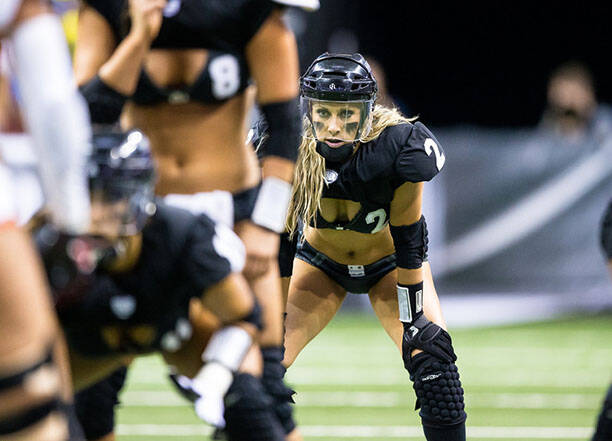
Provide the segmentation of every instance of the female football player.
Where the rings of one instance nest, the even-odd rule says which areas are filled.
[[[446,331],[439,302],[431,281],[430,269],[424,262],[427,240],[425,222],[421,212],[423,182],[432,179],[444,165],[444,154],[433,134],[422,124],[406,118],[394,110],[374,105],[378,85],[366,61],[358,54],[325,54],[316,59],[301,78],[300,91],[305,130],[300,149],[288,222],[290,232],[295,235],[298,221],[304,222],[303,237],[298,247],[288,294],[284,363],[289,367],[306,344],[318,334],[335,315],[347,293],[368,293],[375,313],[388,334],[402,352],[404,364],[412,379],[427,441],[450,441],[465,440],[465,417],[463,396],[450,337]]]
[[[139,354],[159,351],[178,372],[192,378],[191,386],[196,394],[195,412],[207,422],[221,427],[226,417],[229,439],[246,439],[241,433],[248,429],[252,439],[283,440],[284,434],[281,425],[273,426],[273,412],[269,407],[260,382],[252,375],[237,372],[252,344],[260,316],[251,291],[240,273],[244,260],[242,244],[231,230],[207,217],[155,202],[153,198],[154,171],[147,140],[140,131],[125,133],[103,132],[94,136],[92,160],[89,165],[91,194],[92,220],[88,234],[79,236],[60,234],[48,225],[39,226],[35,234],[53,291],[57,311],[69,344],[75,387],[79,389],[101,379]],[[251,421],[264,426],[266,437],[258,438],[260,427],[250,424],[247,428],[240,426]],[[188,309],[193,299],[199,299],[205,309]],[[227,392],[234,398],[224,411],[223,397]]]
[[[159,168],[160,178],[156,190],[168,203],[203,212],[233,227],[246,246],[247,258],[244,273],[262,306],[265,326],[261,339],[266,386],[282,407],[289,393],[282,383],[281,374],[282,308],[277,264],[278,232],[283,230],[300,130],[297,103],[298,58],[295,37],[282,21],[278,2],[267,0],[219,0],[203,2],[152,0],[87,0],[81,10],[75,61],[77,79],[88,101],[94,122],[114,122],[121,114],[122,127],[138,127],[149,136]],[[251,145],[244,145],[254,96],[270,126],[270,137],[261,169]],[[286,424],[289,433],[294,425],[289,419]],[[256,87],[256,93],[249,86],[251,77]]]
[[[67,407],[71,399],[70,379],[64,375],[61,367],[65,360],[55,318],[40,265],[27,234],[15,226],[10,178],[0,159],[0,336],[0,438],[4,440],[28,440],[63,441],[69,438]],[[52,14],[47,4],[37,0],[3,0],[0,4],[0,39],[11,54],[10,67],[21,87],[21,110],[34,141],[49,212],[56,225],[63,230],[82,231],[88,224],[88,195],[85,185],[84,163],[89,132],[88,117],[71,75],[69,55],[58,18]]]

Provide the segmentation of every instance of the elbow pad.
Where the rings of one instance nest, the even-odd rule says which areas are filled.
[[[401,268],[410,269],[416,269],[421,267],[423,262],[427,260],[427,251],[428,237],[427,226],[423,215],[419,220],[413,224],[406,226],[398,226],[390,225],[390,229],[394,244],[396,253],[397,266]]]
[[[261,109],[268,125],[267,139],[263,143],[261,147],[262,156],[276,156],[284,158],[294,162],[297,158],[299,145],[301,140],[301,128],[297,98],[286,101],[262,105]]]
[[[129,97],[122,94],[106,84],[102,80],[97,74],[92,80],[80,87],[80,90],[84,97],[88,105],[92,122],[98,124],[113,124],[118,121],[125,103]]]

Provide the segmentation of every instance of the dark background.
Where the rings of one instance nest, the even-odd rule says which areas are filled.
[[[449,125],[463,123],[494,127],[509,126],[529,126],[537,123],[544,108],[547,78],[554,68],[568,60],[582,61],[591,68],[595,78],[599,100],[612,103],[612,37],[612,7],[588,2],[533,2],[529,4],[520,2],[452,3],[395,0],[321,0],[321,8],[318,12],[306,15],[307,26],[299,38],[303,71],[313,58],[328,48],[330,37],[344,29],[356,35],[360,52],[374,56],[386,69],[391,94],[407,104],[411,111],[432,125]]]

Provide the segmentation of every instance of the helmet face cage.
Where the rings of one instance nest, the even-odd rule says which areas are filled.
[[[304,136],[320,141],[341,142],[351,142],[362,141],[371,130],[373,102],[369,100],[347,101],[332,101],[306,97],[301,97],[300,104],[303,120],[305,125]]]
[[[368,64],[360,54],[333,54],[325,53],[315,59],[300,80],[301,111],[305,126],[305,136],[314,138],[320,141],[333,140],[351,142],[362,140],[367,136],[371,128],[373,107],[376,98],[377,84]]]
[[[136,234],[141,230],[149,216],[155,212],[154,196],[155,170],[153,160],[150,153],[147,139],[140,131],[132,131],[126,134],[122,133],[102,133],[94,136],[94,148],[89,164],[89,175],[90,191],[94,200],[108,207],[109,215],[120,221],[120,235],[131,235]]]

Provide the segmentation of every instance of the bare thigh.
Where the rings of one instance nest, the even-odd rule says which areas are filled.
[[[27,235],[22,231],[15,229],[0,230],[0,335],[7,337],[0,339],[0,374],[14,372],[38,362],[46,353],[58,335],[58,328],[41,266]]]
[[[340,307],[346,295],[346,291],[319,269],[299,259],[295,259],[293,273],[290,284],[286,311],[287,313],[285,324],[285,357],[283,363],[287,367],[293,363],[301,351],[329,322],[334,316]]]

